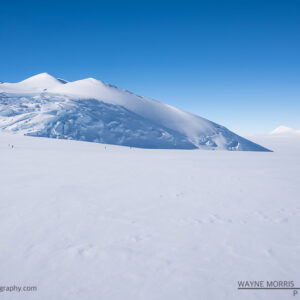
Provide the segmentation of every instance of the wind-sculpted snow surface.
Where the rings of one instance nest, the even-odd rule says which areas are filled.
[[[47,74],[43,73],[27,79],[19,83],[3,83],[0,87],[0,130],[35,136],[69,139],[146,148],[183,149],[193,149],[197,148],[206,149],[240,150],[257,151],[269,151],[269,150],[235,134],[224,127],[205,119],[151,99],[139,96],[127,91],[124,91],[113,86],[91,78],[72,82],[68,82],[62,79],[57,79]]]

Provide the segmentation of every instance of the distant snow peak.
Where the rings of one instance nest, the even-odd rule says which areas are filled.
[[[300,134],[300,130],[298,130],[285,126],[281,125],[271,132],[271,134]]]
[[[149,98],[139,96],[93,78],[88,78],[71,82],[53,77],[47,73],[42,73],[26,79],[18,83],[5,83],[0,85],[0,130],[8,132],[17,132],[27,135],[79,140],[146,148],[193,149],[197,148],[202,149],[241,151],[270,151],[265,148],[239,136],[222,126],[203,118]]]

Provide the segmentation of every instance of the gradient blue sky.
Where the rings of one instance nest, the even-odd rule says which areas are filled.
[[[132,91],[138,94],[150,97],[202,116],[223,125],[236,132],[245,135],[268,132],[281,124],[300,129],[300,0],[265,1],[257,0],[155,1],[90,1],[46,1],[17,0],[13,1],[1,1],[0,18],[0,81],[15,82],[38,73],[47,72],[54,76],[72,80],[90,77],[94,77]]]

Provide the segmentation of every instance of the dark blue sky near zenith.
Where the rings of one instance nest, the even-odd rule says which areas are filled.
[[[154,1],[38,1],[26,0],[6,1],[0,0],[0,81],[15,82],[44,71],[54,76],[71,80],[93,77],[194,113],[223,125],[243,135],[268,132],[281,124],[300,129],[300,0],[265,1],[261,0]]]

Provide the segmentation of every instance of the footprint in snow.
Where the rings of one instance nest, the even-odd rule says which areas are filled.
[[[288,223],[289,221],[288,217],[285,217],[281,219],[280,222],[283,223]]]
[[[269,248],[270,249],[266,249],[265,252],[268,256],[274,256],[274,252],[273,249]]]
[[[179,197],[184,195],[184,193],[182,192],[178,192],[180,193],[176,193],[176,197]]]
[[[94,246],[90,245],[85,245],[87,246],[82,245],[80,246],[72,246],[67,249],[68,253],[70,253],[71,256],[79,256],[86,257],[86,258],[95,256],[96,252],[96,250]]]

